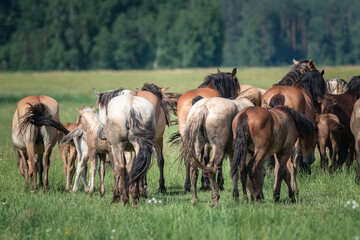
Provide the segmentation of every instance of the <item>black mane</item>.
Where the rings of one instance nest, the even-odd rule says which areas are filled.
[[[302,60],[298,62],[299,63],[293,65],[291,69],[286,73],[280,81],[276,84],[274,85],[285,86],[292,86],[298,79],[299,81],[300,76],[304,74],[309,71],[313,70],[317,70],[315,65],[312,60]]]
[[[107,107],[111,99],[117,96],[121,95],[121,94],[124,89],[125,88],[121,88],[117,90],[109,90],[103,93],[100,93],[100,94],[98,98],[97,103],[100,107],[105,107],[107,110]]]
[[[164,101],[163,98],[163,94],[160,87],[152,83],[145,83],[141,89],[139,90],[151,92],[153,94],[158,98],[160,105],[163,111],[165,116],[166,123],[169,127],[170,123],[170,116],[169,111],[167,105]]]
[[[348,88],[347,92],[351,94],[356,96],[357,100],[358,99],[360,98],[360,76],[353,76],[350,81],[347,85],[347,90]]]
[[[218,73],[212,74],[207,76],[204,80],[204,82],[197,88],[206,88],[210,83],[212,87],[217,91],[218,91],[221,96],[222,97],[227,98],[235,96],[237,96],[240,91],[240,85],[237,78],[236,77],[232,77],[231,73],[220,72]]]
[[[321,100],[324,96],[326,92],[326,85],[325,81],[318,70],[311,70],[313,71],[309,71],[302,75],[298,81],[293,84],[295,85],[299,82],[301,82],[302,86],[304,87],[311,98],[315,106],[317,113],[321,113],[321,106],[318,100],[320,98]]]

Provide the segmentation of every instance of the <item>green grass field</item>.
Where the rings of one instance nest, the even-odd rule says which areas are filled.
[[[104,198],[100,198],[98,174],[95,179],[96,187],[93,198],[89,199],[82,186],[77,194],[65,193],[65,178],[62,167],[58,146],[55,146],[52,156],[49,177],[50,188],[48,192],[24,192],[24,181],[16,164],[16,156],[12,146],[11,135],[11,120],[18,101],[25,96],[42,94],[51,96],[59,102],[61,122],[74,122],[77,116],[76,107],[95,104],[96,98],[91,90],[95,88],[100,91],[122,87],[134,89],[146,82],[151,82],[163,87],[170,87],[169,92],[182,92],[197,87],[206,75],[215,72],[216,68],[210,69],[169,70],[149,71],[105,71],[71,72],[25,73],[0,73],[0,239],[164,239],[360,239],[360,208],[346,203],[353,200],[360,203],[360,187],[354,183],[356,163],[352,167],[350,173],[341,172],[326,176],[320,169],[318,159],[312,166],[312,176],[298,176],[299,196],[297,204],[288,203],[287,190],[283,182],[281,203],[275,204],[272,196],[273,172],[267,171],[264,187],[265,200],[262,204],[253,203],[247,204],[235,203],[232,197],[232,184],[229,174],[229,160],[224,161],[225,190],[220,193],[221,197],[218,206],[210,208],[211,192],[199,192],[199,204],[193,206],[190,202],[191,194],[183,195],[183,185],[185,177],[185,170],[176,160],[179,154],[179,148],[172,148],[166,143],[164,153],[167,194],[158,194],[158,169],[155,163],[148,173],[148,197],[161,200],[161,203],[149,203],[142,201],[136,209],[128,205],[124,207],[120,204],[110,205],[112,197],[113,180],[111,168],[107,167],[105,181],[106,194]],[[267,88],[279,80],[290,67],[280,68],[239,68],[237,76],[241,84],[250,84],[263,88]],[[360,67],[325,67],[325,79],[337,77],[346,78],[360,73]],[[165,141],[178,127],[173,126],[165,131]]]

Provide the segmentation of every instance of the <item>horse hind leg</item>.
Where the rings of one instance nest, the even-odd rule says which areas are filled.
[[[46,148],[44,156],[44,182],[43,191],[45,192],[48,188],[48,173],[50,165],[50,158],[52,151],[52,146],[50,145],[49,144]]]
[[[164,166],[163,149],[163,138],[161,138],[157,143],[160,149],[160,155],[158,159],[158,165],[160,173],[159,180],[159,187],[158,192],[162,193],[166,193],[165,181],[164,176]]]
[[[191,192],[191,172],[190,168],[191,168],[190,164],[185,162],[186,173],[186,177],[184,185],[184,194],[189,193],[187,192]]]
[[[66,192],[69,192],[71,188],[72,182],[73,177],[76,169],[75,168],[76,150],[77,149],[73,146],[70,146],[70,152],[69,159],[67,163],[66,183]]]
[[[43,169],[44,171],[43,164],[43,154],[37,154],[37,169],[39,176],[39,184],[42,188],[44,184],[43,181]]]
[[[203,191],[207,191],[211,189],[210,184],[208,173],[206,171],[202,171],[201,181],[201,185],[200,190]],[[210,159],[210,150],[207,144],[206,143],[204,147],[201,151],[201,159],[204,164],[205,165],[207,165],[209,163]]]
[[[35,155],[34,143],[27,143],[26,146],[29,162],[29,175],[32,175],[33,180],[32,187],[32,191],[35,191],[37,187],[37,159]]]
[[[105,171],[105,164],[106,156],[105,154],[101,154],[100,156],[99,154],[100,162],[99,172],[100,180],[100,196],[103,197],[104,197],[105,193],[104,183]]]
[[[214,146],[212,152],[213,150],[213,154],[211,159],[208,165],[217,169],[218,166],[221,167],[223,158],[224,158],[224,153],[221,148],[221,147]],[[218,186],[215,180],[216,171],[214,172],[210,171],[208,172],[210,183],[210,184],[212,191],[212,201],[211,206],[215,206],[217,203],[220,197],[219,193]]]
[[[291,202],[294,203],[296,202],[295,194],[297,191],[296,181],[294,169],[293,164],[289,158],[286,168],[287,167],[285,171],[286,171],[285,181],[287,185],[288,189],[289,197]]]

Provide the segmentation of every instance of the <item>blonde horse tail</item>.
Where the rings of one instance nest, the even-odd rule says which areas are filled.
[[[196,139],[201,134],[203,138],[206,139],[206,131],[204,127],[204,123],[206,118],[208,114],[208,110],[206,106],[202,105],[196,108],[192,113],[188,115],[186,126],[183,136],[183,143],[181,155],[187,165],[191,164],[194,166],[199,167],[203,170],[208,171],[212,171],[214,170],[207,167],[200,161],[196,155],[195,148]]]
[[[81,137],[83,134],[83,130],[79,128],[76,128],[69,133],[63,137],[59,143],[61,145],[67,142],[69,142],[73,141],[74,137]]]
[[[129,173],[129,178],[130,184],[140,179],[145,176],[151,165],[151,156],[154,151],[158,159],[161,155],[160,147],[152,141],[154,135],[151,131],[151,126],[146,126],[139,120],[142,119],[140,114],[135,112],[135,111],[132,107],[130,111],[129,126],[129,130],[133,135],[139,145],[140,149],[136,155],[133,161],[131,169]]]
[[[28,103],[29,106],[26,113],[23,117],[23,120],[20,126],[20,130],[19,133],[24,132],[28,125],[33,125],[37,127],[46,126],[51,126],[62,132],[66,134],[70,133],[69,132],[61,123],[53,119],[48,113],[48,109],[46,105],[42,103],[38,103],[32,104]]]
[[[245,168],[247,151],[247,147],[249,139],[249,136],[248,117],[246,113],[242,113],[239,117],[237,121],[235,136],[234,145],[234,152],[233,159],[231,163],[231,176],[233,176],[237,173],[239,166],[241,171],[239,172],[244,173]],[[244,177],[245,179],[246,175],[242,174],[241,173],[241,177]]]

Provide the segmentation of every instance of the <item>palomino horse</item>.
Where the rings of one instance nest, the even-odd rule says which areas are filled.
[[[240,86],[238,81],[236,77],[236,69],[235,67],[231,73],[227,73],[218,71],[218,73],[208,75],[204,80],[202,84],[196,89],[190,90],[182,94],[178,101],[177,107],[177,111],[179,132],[177,136],[181,136],[182,137],[186,127],[186,120],[189,112],[192,106],[192,99],[198,96],[205,98],[218,97],[228,98],[237,96],[240,91]],[[191,187],[190,176],[190,166],[186,165],[186,177],[184,187],[186,192],[190,192]],[[219,167],[218,183],[220,184],[220,188],[222,189],[223,178],[222,177],[221,170]],[[205,148],[204,153],[204,161],[207,165],[209,154],[207,148]],[[204,186],[206,177],[202,179],[203,189],[207,189],[209,187]]]
[[[300,150],[304,158],[309,162],[314,161],[314,150],[316,142],[316,138],[315,129],[312,123],[303,115],[292,109],[285,106],[278,106],[271,109],[267,109],[259,107],[249,107],[239,112],[233,121],[232,127],[234,138],[234,156],[231,165],[231,173],[234,185],[234,194],[235,198],[239,197],[237,183],[239,176],[239,166],[240,168],[240,176],[242,185],[244,201],[248,201],[246,189],[246,185],[247,173],[249,175],[254,191],[251,195],[252,199],[260,200],[262,198],[263,176],[262,171],[258,170],[264,168],[264,157],[276,154],[274,173],[275,178],[274,189],[274,199],[278,203],[280,196],[281,183],[283,179],[287,184],[291,201],[295,202],[295,195],[298,191],[296,181],[296,172],[291,161],[291,156],[295,142],[300,138]],[[246,157],[249,152],[253,158],[246,164]]]
[[[346,164],[348,170],[352,162],[354,150],[354,136],[351,132],[350,127],[350,120],[356,100],[360,98],[360,76],[354,76],[347,85],[347,91],[340,94],[325,94],[325,102],[332,102],[333,106],[333,112],[338,118],[340,122],[344,127],[341,133],[340,143],[339,148],[339,153],[338,166],[340,169],[347,158]]]
[[[75,172],[75,168],[74,166],[77,154],[76,147],[73,141],[64,143],[65,144],[60,144],[60,141],[64,138],[65,134],[63,132],[59,131],[58,132],[58,139],[57,139],[61,156],[63,163],[63,168],[66,179],[67,184],[66,185],[66,191],[70,190],[71,183]],[[71,131],[77,128],[79,124],[73,123],[64,123],[63,125],[67,130]]]
[[[114,172],[115,184],[112,203],[117,202],[121,193],[124,206],[129,201],[129,190],[133,201],[133,206],[137,205],[139,192],[141,193],[140,185],[143,180],[151,164],[151,156],[154,148],[159,159],[161,153],[158,145],[153,142],[156,132],[156,121],[155,117],[156,113],[152,103],[142,97],[135,96],[131,91],[121,90],[122,93],[118,93],[114,98],[114,92],[110,91],[100,94],[97,103],[99,111],[99,118],[103,128],[99,128],[98,135],[106,138],[110,143],[112,153],[114,162]],[[126,167],[126,162],[124,154],[125,151],[135,151],[135,157],[132,163],[131,169],[127,174]]]
[[[232,120],[240,110],[249,106],[255,106],[248,98],[239,97],[234,100],[229,100],[224,98],[214,97],[200,100],[191,108],[187,118],[186,127],[183,134],[183,142],[182,155],[188,166],[191,165],[192,195],[192,203],[197,203],[197,187],[198,167],[201,167],[204,172],[209,169],[213,169],[212,171],[208,171],[212,193],[212,207],[216,204],[220,196],[218,191],[218,187],[215,181],[215,174],[218,167],[222,167],[222,163],[225,155],[228,155],[231,160],[233,152],[232,146],[233,138],[231,127]],[[209,144],[211,146],[212,150],[211,158],[207,166],[198,160],[199,155],[205,144]]]
[[[356,157],[358,166],[356,176],[356,183],[360,184],[360,99],[355,102],[353,110],[351,117],[350,124],[351,131],[353,134],[355,138],[355,143]]]
[[[53,147],[56,143],[57,137],[57,129],[67,134],[68,130],[59,122],[59,110],[57,101],[51,97],[40,95],[42,96],[28,96],[19,101],[12,120],[12,137],[13,143],[16,148],[18,153],[21,157],[21,163],[20,165],[24,174],[26,191],[29,187],[29,177],[33,177],[32,191],[36,189],[37,181],[37,171],[39,174],[40,187],[43,185],[43,190],[46,191],[48,187],[48,171],[50,164],[50,157]],[[45,180],[43,184],[42,176],[43,170],[45,170]],[[45,169],[43,169],[43,165],[42,161],[44,152],[45,153],[44,160]]]
[[[162,152],[163,148],[163,135],[165,130],[165,126],[170,124],[170,120],[169,111],[167,105],[171,106],[172,100],[169,100],[169,94],[164,97],[163,93],[166,89],[158,87],[157,85],[153,84],[145,83],[143,87],[135,92],[136,96],[142,97],[146,99],[152,103],[155,110],[156,128],[156,132],[153,140],[159,147],[161,151],[158,161],[158,165],[160,173],[159,180],[159,192],[164,193],[166,192],[164,175],[163,171],[164,165],[164,160]],[[111,90],[106,92],[106,95],[102,95],[103,93],[95,92],[99,99],[99,101],[101,96],[104,101],[109,101],[113,97],[126,93],[132,93],[131,91],[122,89],[117,90]],[[101,120],[102,116],[100,116],[100,133],[102,128],[101,124],[102,122]]]
[[[338,94],[342,93],[347,90],[347,82],[345,80],[337,78],[333,79],[331,79],[326,81],[326,85],[327,93],[334,94]]]
[[[324,72],[323,70],[321,74],[316,70],[306,72],[291,86],[275,86],[275,85],[266,92],[263,97],[263,102],[262,106],[269,104],[270,108],[279,105],[285,105],[305,115],[310,121],[314,122],[316,117],[316,113],[321,113],[321,107],[318,99],[322,99],[324,95],[326,90],[325,86],[325,82],[322,76]],[[296,168],[298,163],[301,166],[306,167],[310,171],[308,164],[312,164],[312,162],[304,162],[299,157],[299,163],[295,162],[295,166]]]
[[[331,113],[324,113],[319,115],[315,122],[316,127],[318,147],[321,158],[321,166],[326,173],[328,170],[328,160],[326,150],[327,147],[330,153],[331,161],[331,170],[335,172],[336,166],[336,157],[338,154],[338,150],[340,142],[340,132],[344,126],[341,125],[337,116]]]

